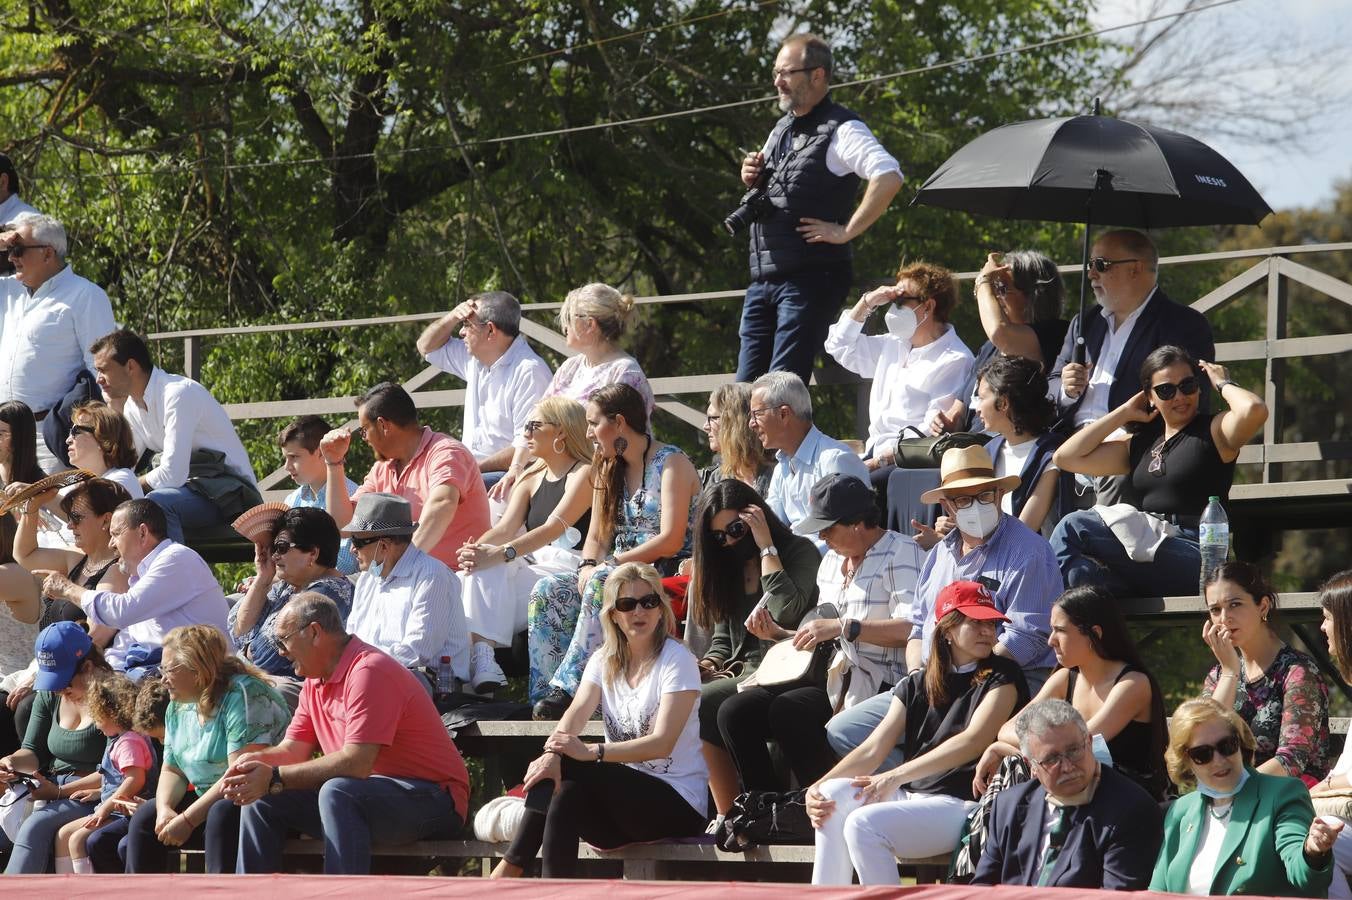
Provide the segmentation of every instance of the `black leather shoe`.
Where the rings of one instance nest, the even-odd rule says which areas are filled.
[[[539,721],[558,721],[569,707],[574,697],[561,688],[554,687],[539,701],[533,706],[532,719]]]

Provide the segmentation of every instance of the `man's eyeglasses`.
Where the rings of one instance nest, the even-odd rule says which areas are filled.
[[[781,77],[787,77],[797,73],[808,72],[821,66],[805,66],[796,68],[776,69],[772,70],[773,77],[777,79]]]
[[[1076,746],[1057,753],[1053,753],[1040,760],[1030,760],[1033,764],[1046,771],[1060,768],[1064,764],[1069,763],[1073,765],[1078,764],[1084,755],[1086,747],[1083,742]]]
[[[615,600],[615,609],[621,612],[628,613],[634,611],[636,607],[641,606],[648,611],[662,606],[662,598],[656,593],[651,593],[641,597],[620,597]]]
[[[1191,396],[1199,392],[1200,384],[1196,376],[1189,376],[1176,384],[1170,383],[1161,383],[1152,386],[1152,391],[1160,400],[1168,401],[1174,398],[1176,394],[1181,392],[1185,396]]]
[[[749,410],[749,418],[758,422],[762,419],[769,413],[779,408],[776,406],[767,406]]]
[[[1241,744],[1237,735],[1233,734],[1213,744],[1205,744],[1187,748],[1185,752],[1191,761],[1198,765],[1206,765],[1211,763],[1216,753],[1224,757],[1232,756],[1239,751]]]
[[[286,645],[297,635],[309,627],[309,623],[295,629],[289,633],[284,635],[274,631],[273,636],[273,641],[276,646],[285,649]]]
[[[8,247],[5,252],[10,259],[20,258],[30,249],[50,248],[51,245],[45,244],[30,244],[26,245],[20,244],[16,244]]]
[[[973,502],[979,502],[984,505],[990,505],[995,502],[997,492],[993,489],[983,491],[973,496],[957,496],[948,498],[950,503],[957,509],[966,509],[970,507]]]
[[[91,427],[83,425],[72,425],[69,434],[70,439],[74,439],[82,434],[86,434],[92,437],[95,435],[95,430]]]
[[[748,532],[748,525],[739,519],[735,519],[728,524],[724,530],[711,529],[710,534],[711,539],[717,544],[725,547],[743,538]]]
[[[381,536],[371,536],[367,537],[351,537],[351,543],[354,548],[363,548],[380,540],[381,540]]]
[[[1104,273],[1114,265],[1130,262],[1135,262],[1140,260],[1136,258],[1109,259],[1101,257],[1094,257],[1089,260],[1089,264],[1092,269],[1099,273]]]

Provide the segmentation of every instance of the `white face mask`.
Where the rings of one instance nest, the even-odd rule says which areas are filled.
[[[885,324],[889,333],[904,340],[909,340],[914,334],[917,329],[925,320],[918,320],[914,311],[911,307],[898,306],[894,304],[885,312]]]
[[[955,519],[957,527],[962,533],[980,540],[985,540],[998,526],[1000,511],[997,503],[985,504],[979,501],[975,501],[965,509],[955,509]]]

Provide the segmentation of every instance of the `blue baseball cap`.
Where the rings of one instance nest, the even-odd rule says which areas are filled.
[[[34,690],[53,692],[61,691],[68,687],[81,663],[86,659],[92,647],[92,641],[88,633],[76,622],[60,621],[45,628],[36,639],[34,650],[39,669],[34,682]]]

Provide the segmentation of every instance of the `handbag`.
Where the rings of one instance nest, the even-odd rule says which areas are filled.
[[[827,669],[839,646],[839,640],[823,641],[810,650],[801,650],[794,648],[794,638],[787,638],[774,643],[765,654],[756,670],[738,685],[739,692],[758,686],[765,687],[801,682],[817,684],[825,684]],[[815,611],[804,616],[800,623],[823,617],[834,618],[840,616],[833,605],[821,604]]]
[[[917,469],[939,468],[944,454],[947,450],[975,446],[983,446],[988,442],[991,436],[985,433],[961,432],[946,433],[938,436],[923,435],[917,427],[907,426],[901,433],[894,455],[896,466],[900,468]],[[909,438],[905,436],[908,431],[913,431],[918,436]]]
[[[20,829],[33,810],[35,802],[31,795],[37,784],[33,779],[20,775],[0,797],[0,828],[10,840],[11,844],[17,841]]]
[[[805,800],[806,789],[788,792],[749,791],[738,796],[716,832],[716,843],[719,849],[728,852],[743,852],[759,845],[812,845],[815,840],[815,833],[807,814]]]

